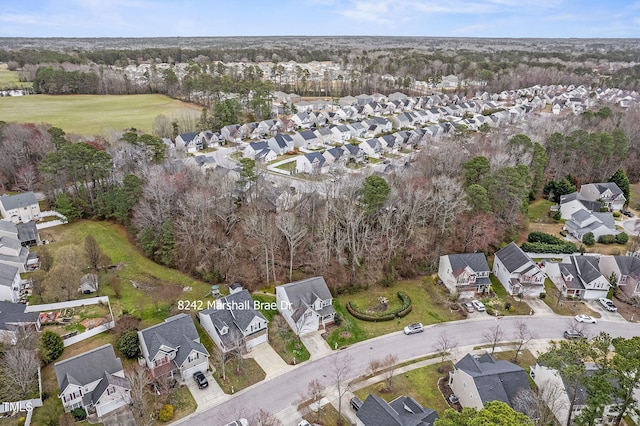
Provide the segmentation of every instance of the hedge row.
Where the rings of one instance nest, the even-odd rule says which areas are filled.
[[[368,311],[370,310],[363,311],[358,308],[357,305],[352,302],[347,302],[347,309],[350,314],[361,320],[374,322],[383,321],[387,321],[406,316],[411,312],[412,306],[410,297],[405,292],[398,292],[397,295],[400,299],[402,303],[400,307],[392,311],[380,312]]]
[[[526,252],[537,253],[571,254],[577,251],[575,244],[568,242],[562,242],[562,244],[549,244],[538,242],[531,243],[529,242],[525,242],[521,245],[521,249]]]
[[[619,244],[625,244],[627,243],[629,238],[627,234],[623,232],[616,235],[615,236],[611,234],[599,236],[598,241],[599,243],[608,244],[618,243]]]
[[[528,242],[533,243],[542,243],[554,245],[561,245],[565,243],[563,240],[550,234],[538,231],[535,231],[528,234]]]

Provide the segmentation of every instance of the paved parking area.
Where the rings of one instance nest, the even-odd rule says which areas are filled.
[[[627,322],[622,315],[617,312],[610,312],[605,309],[597,300],[591,300],[586,302],[590,308],[597,312],[601,315],[601,320]]]
[[[260,366],[264,370],[266,375],[266,379],[272,378],[288,370],[293,366],[288,365],[268,343],[263,343],[251,349],[250,353],[246,356],[254,359]]]
[[[206,389],[199,389],[195,381],[191,378],[186,380],[186,384],[199,407],[217,399],[226,397],[226,395],[220,387],[213,377],[211,372],[207,371],[204,373],[209,385]]]
[[[319,331],[315,331],[300,336],[300,338],[310,354],[310,359],[313,360],[328,355],[332,353],[331,349],[327,343],[321,335]]]

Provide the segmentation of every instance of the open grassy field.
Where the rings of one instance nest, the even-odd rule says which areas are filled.
[[[0,63],[0,90],[7,89],[24,88],[28,88],[32,87],[32,83],[22,82],[19,81],[18,74],[17,72],[8,70],[7,64],[3,63]]]
[[[54,126],[62,128],[65,132],[88,136],[97,135],[107,135],[112,131],[134,127],[147,132],[151,132],[153,121],[158,115],[163,114],[169,117],[182,115],[184,113],[199,114],[201,107],[175,100],[163,95],[154,94],[150,95],[34,95],[19,97],[8,97],[0,98],[0,116],[5,121],[31,122],[38,123],[49,123]]]

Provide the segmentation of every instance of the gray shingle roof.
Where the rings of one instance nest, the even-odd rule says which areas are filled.
[[[110,384],[112,385],[126,389],[131,389],[129,381],[125,378],[117,376],[112,375],[105,371],[101,380],[91,393],[91,399],[93,402],[97,402],[106,390]]]
[[[433,410],[428,408],[424,408],[411,397],[400,396],[389,403],[376,395],[370,394],[356,413],[356,417],[366,426],[431,426],[438,417],[437,413]]]
[[[59,388],[62,393],[69,384],[74,384],[83,386],[98,380],[102,378],[105,372],[112,374],[123,370],[122,364],[119,358],[116,358],[113,348],[111,344],[107,344],[92,350],[65,360],[55,363],[54,367]]]
[[[531,262],[531,260],[514,242],[512,242],[494,254],[498,258],[509,272],[512,272],[516,270],[526,263]]]
[[[38,232],[35,221],[32,220],[26,223],[20,223],[16,225],[18,239],[21,243],[30,241],[37,240],[38,236]]]
[[[502,360],[496,360],[487,352],[478,358],[468,354],[455,364],[455,368],[465,372],[472,377],[477,388],[481,399],[484,403],[496,400],[504,402],[512,406],[512,401],[521,390],[530,390],[527,372],[522,368],[510,362]]]
[[[640,279],[640,258],[632,256],[613,256],[620,270],[621,275],[624,275],[636,277],[636,279]]]
[[[10,330],[14,329],[16,324],[25,323],[37,323],[40,314],[36,312],[30,313],[25,313],[26,305],[17,303],[13,303],[4,301],[0,301],[0,330]]]
[[[599,267],[599,258],[594,256],[571,256],[571,261],[574,266],[580,277],[584,282],[586,284],[590,283],[595,280],[602,276]]]
[[[189,315],[182,313],[166,319],[164,322],[140,331],[142,338],[140,343],[145,345],[151,359],[153,359],[162,345],[174,349],[178,348],[175,360],[177,365],[181,365],[183,360],[190,353],[192,348],[204,354],[209,355],[207,351],[202,344],[195,342],[199,340],[199,336],[192,320]],[[189,348],[184,348],[184,343],[192,341],[193,345],[189,344]]]
[[[0,285],[11,287],[13,283],[18,272],[18,268],[10,265],[4,264],[0,264]]]
[[[4,195],[0,197],[0,202],[3,206],[5,210],[10,210],[30,206],[34,204],[39,204],[33,192],[27,192],[23,193],[14,195]]]
[[[332,299],[332,296],[323,277],[314,277],[303,280],[294,282],[280,286],[286,293],[291,304],[295,311],[293,317],[295,321],[305,312],[308,306],[312,305],[317,299],[324,300]],[[298,318],[296,318],[296,313],[298,314]]]

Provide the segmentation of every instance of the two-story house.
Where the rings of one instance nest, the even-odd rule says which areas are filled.
[[[483,253],[467,253],[463,254],[454,254],[441,256],[439,262],[438,276],[452,294],[457,294],[461,298],[468,298],[487,292],[491,283],[489,277],[490,269]]]
[[[544,290],[544,285],[545,275],[535,263],[513,242],[495,253],[494,263],[492,272],[510,295],[517,295],[521,294],[528,297],[538,297]]]
[[[259,344],[268,342],[267,320],[259,311],[254,308],[254,302],[247,290],[242,290],[216,300],[213,308],[199,312],[200,323],[221,351],[225,353],[238,348],[242,348],[248,351]]]
[[[38,312],[26,312],[27,305],[25,304],[0,301],[0,342],[7,344],[16,345],[20,334],[19,329],[21,328],[38,331],[40,330],[40,317]]]
[[[0,301],[6,301],[16,303],[20,300],[21,296],[20,292],[22,280],[21,280],[18,268],[14,266],[0,263]]]
[[[590,212],[584,209],[580,209],[571,215],[570,219],[565,224],[563,229],[582,242],[584,237],[588,233],[592,233],[597,241],[600,236],[607,235],[616,235],[620,233],[616,228],[615,222],[611,212]]]
[[[37,200],[33,192],[20,193],[22,194],[0,196],[0,213],[3,219],[11,221],[15,223],[23,222],[25,223],[32,220],[38,221],[42,219],[40,208]]]
[[[580,189],[580,194],[588,200],[593,201],[601,200],[605,207],[611,211],[623,209],[624,205],[626,202],[626,198],[621,190],[615,182],[605,182],[603,183],[594,183],[582,185]]]
[[[389,402],[373,394],[369,394],[360,408],[356,411],[357,426],[432,426],[439,417],[435,410],[429,408],[425,408],[410,396],[400,396]]]
[[[335,309],[332,305],[332,296],[323,277],[315,277],[275,287],[276,293],[277,308],[296,335],[299,335],[312,332],[324,327],[334,322]]]
[[[496,360],[490,353],[486,352],[480,356],[468,354],[455,364],[454,370],[449,373],[449,385],[451,389],[458,398],[462,407],[474,408],[481,411],[485,404],[492,401],[502,401],[513,407],[514,400],[522,393],[531,392],[526,371],[517,365],[505,360]]]
[[[613,278],[618,287],[626,296],[631,297],[640,296],[640,258],[633,256],[600,256],[599,268],[605,278],[609,279]]]
[[[58,396],[62,401],[63,407],[67,412],[77,408],[83,408],[89,413],[94,412],[100,417],[131,402],[129,381],[125,377],[122,364],[119,358],[116,358],[112,345],[107,344],[100,347],[65,360],[55,363],[54,367],[60,392]]]
[[[200,338],[193,322],[189,315],[182,313],[166,319],[160,324],[138,331],[139,343],[146,365],[153,377],[157,377],[178,372],[183,381],[192,376],[195,372],[208,370],[208,364],[209,354],[205,347],[200,343]]]
[[[564,296],[571,296],[587,300],[594,300],[602,297],[606,297],[611,285],[608,280],[600,271],[600,259],[596,256],[569,256],[569,262],[563,262],[558,264],[562,286],[561,291]]]

